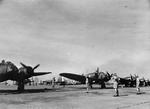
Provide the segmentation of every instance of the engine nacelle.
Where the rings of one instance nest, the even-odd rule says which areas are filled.
[[[20,69],[19,67],[18,76],[18,80],[24,80],[30,78],[32,75],[29,73],[27,68],[21,67]]]

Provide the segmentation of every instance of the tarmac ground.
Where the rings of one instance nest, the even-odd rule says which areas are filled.
[[[74,85],[66,86],[67,87],[58,86],[53,89],[49,86],[42,85],[34,86],[27,86],[25,87],[25,91],[22,93],[17,93],[16,88],[17,90],[17,86],[8,86],[0,85],[0,109],[150,109],[150,88],[148,87],[142,87],[141,90],[141,94],[137,95],[136,93],[136,89],[134,88],[119,88],[120,97],[113,97],[114,91],[111,87],[107,87],[107,89],[99,89],[99,86],[95,85],[94,88],[89,90],[89,93],[86,93],[86,89],[85,85],[78,85],[72,86]]]

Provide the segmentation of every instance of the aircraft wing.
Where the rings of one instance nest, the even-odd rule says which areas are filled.
[[[53,72],[33,72],[35,73],[31,76],[37,76],[44,75],[52,73]]]
[[[78,81],[82,83],[85,83],[86,77],[82,75],[75,74],[71,73],[60,73],[59,75],[73,80]]]
[[[132,80],[128,78],[120,78],[119,83],[120,84],[124,84],[126,86],[134,86],[136,81],[134,80]]]

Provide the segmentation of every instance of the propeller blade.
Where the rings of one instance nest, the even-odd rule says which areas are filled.
[[[107,72],[109,71],[106,72],[108,76],[112,76]]]
[[[21,62],[19,63],[24,67],[28,67],[26,65]]]
[[[33,69],[35,69],[39,67],[40,65],[41,64],[37,64]]]
[[[98,66],[96,72],[98,73],[99,72],[99,68]]]

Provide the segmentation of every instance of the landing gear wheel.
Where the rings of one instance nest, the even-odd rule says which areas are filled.
[[[24,90],[24,82],[22,81],[20,82],[18,82],[18,90],[19,92],[23,92]]]
[[[101,84],[101,88],[103,88],[101,89],[106,88],[106,86],[104,82]]]
[[[91,84],[90,86],[91,90],[93,88]]]

